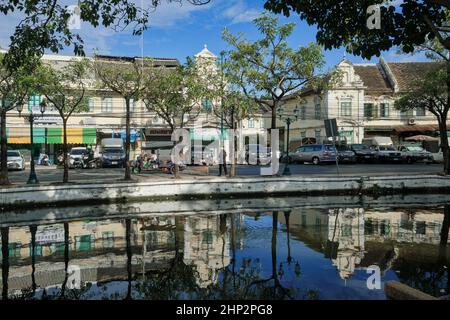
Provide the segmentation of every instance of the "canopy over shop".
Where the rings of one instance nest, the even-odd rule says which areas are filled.
[[[63,144],[63,129],[59,127],[48,127],[50,128],[35,127],[33,130],[33,144]],[[67,128],[67,144],[78,144],[95,145],[97,140],[95,128]],[[20,127],[18,128],[7,128],[7,144],[29,144],[31,143],[29,127]]]

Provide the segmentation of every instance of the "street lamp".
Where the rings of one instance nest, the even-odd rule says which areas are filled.
[[[35,118],[38,118],[39,116],[43,117],[43,114],[47,105],[47,103],[45,99],[39,105],[41,115],[39,115],[33,114],[33,111],[30,107],[30,112],[28,115],[24,115],[24,118],[28,120],[30,124],[30,152],[31,156],[30,163],[30,173],[29,178],[27,182],[27,184],[37,184],[39,183],[35,170],[35,164],[33,155],[34,153],[33,130],[33,125]],[[21,112],[23,111],[23,106],[20,102],[16,107],[17,111],[19,112],[19,116],[21,116]]]
[[[284,121],[286,123],[287,127],[287,135],[286,156],[286,164],[283,171],[283,175],[291,175],[290,169],[289,166],[290,160],[289,155],[290,133],[290,126],[293,122],[298,120],[299,114],[299,110],[298,106],[296,106],[292,114],[285,112],[283,108],[281,107],[278,108],[277,111],[279,115],[280,120]]]

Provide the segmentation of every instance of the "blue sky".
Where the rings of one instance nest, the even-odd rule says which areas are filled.
[[[243,32],[250,39],[257,39],[258,33],[252,25],[252,20],[263,11],[264,0],[211,0],[210,4],[203,6],[192,6],[185,1],[182,5],[175,3],[168,3],[162,0],[162,5],[151,14],[150,27],[143,36],[144,44],[144,55],[156,57],[169,57],[178,58],[182,63],[186,56],[191,56],[198,53],[206,43],[209,49],[214,53],[218,54],[221,50],[227,49],[227,45],[220,36],[225,26],[233,33]],[[84,40],[87,53],[91,54],[95,47],[102,54],[133,56],[141,55],[142,46],[140,37],[131,35],[130,30],[118,32],[102,28],[95,29],[83,23],[79,31]],[[294,34],[289,40],[291,47],[297,47],[315,40],[316,30],[314,26],[308,26],[306,22],[300,21],[298,17],[294,16],[288,19],[280,16],[281,22],[293,21],[298,24]],[[0,15],[0,46],[7,47],[8,39],[18,18],[14,16],[5,17]],[[341,48],[330,51],[325,51],[326,69],[330,68],[340,61],[344,55],[345,50]],[[422,60],[422,56],[399,55],[395,49],[382,55],[389,61],[403,61]],[[367,62],[358,57],[347,55],[348,60],[356,63]],[[72,54],[72,49],[67,49],[63,53]],[[146,4],[146,0],[135,0],[139,5],[141,1]],[[76,0],[62,0],[70,4]],[[375,62],[378,58],[374,58],[371,62]]]

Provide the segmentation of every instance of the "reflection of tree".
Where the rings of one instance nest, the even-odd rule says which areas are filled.
[[[8,286],[9,264],[9,229],[8,227],[5,227],[1,228],[1,237],[2,243],[1,241],[2,257],[2,299],[7,301],[8,297]]]
[[[399,277],[401,282],[434,296],[438,296],[442,295],[441,289],[445,288],[446,294],[450,294],[450,286],[449,267],[447,253],[447,246],[450,222],[450,205],[444,205],[444,215],[442,227],[440,234],[440,242],[438,258],[436,262],[420,263],[414,263],[401,259],[396,264],[396,270],[400,271]]]

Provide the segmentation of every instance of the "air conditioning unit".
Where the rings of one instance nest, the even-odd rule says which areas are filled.
[[[414,125],[415,123],[415,119],[414,118],[410,118],[408,121],[409,126],[410,125]]]

